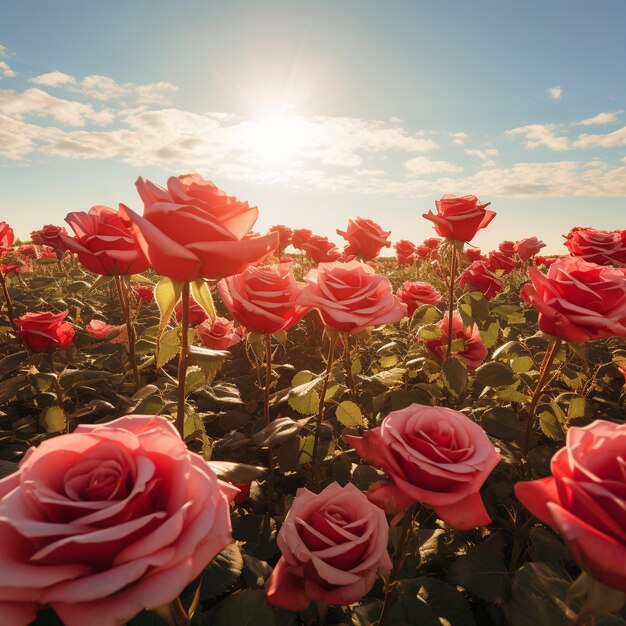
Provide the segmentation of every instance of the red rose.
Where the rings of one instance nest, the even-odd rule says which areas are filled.
[[[465,530],[488,524],[491,520],[483,504],[479,491],[487,477],[499,461],[499,454],[482,428],[465,415],[449,408],[413,404],[406,408],[390,413],[383,421],[381,426],[367,431],[363,437],[346,436],[346,440],[366,462],[384,470],[393,483],[374,487],[368,494],[369,499],[391,513],[406,509],[415,502],[422,502],[430,506],[443,521],[454,528]]]
[[[432,255],[435,259],[437,254],[436,249],[433,249],[424,244],[421,244],[416,247],[415,256],[419,258],[426,258]]]
[[[481,365],[487,355],[487,350],[480,336],[479,330],[476,324],[470,327],[465,327],[459,314],[455,312],[453,316],[452,332],[453,336],[453,347],[451,355],[463,361],[470,371],[474,370]],[[425,341],[425,346],[432,355],[439,360],[445,361],[446,357],[446,349],[448,341],[448,335],[449,315],[446,310],[442,319],[438,324],[441,334],[439,338],[431,340]],[[461,346],[454,348],[454,340],[461,340]]]
[[[626,230],[607,231],[586,227],[575,227],[565,236],[566,240],[565,245],[573,256],[581,257],[586,261],[596,263],[600,265],[626,265]]]
[[[489,269],[484,261],[475,261],[462,272],[458,280],[460,286],[464,288],[470,286],[483,293],[489,300],[503,289],[503,283]]]
[[[480,248],[468,247],[465,251],[466,254],[468,258],[472,261],[476,261],[483,260],[483,256]]]
[[[436,304],[442,300],[441,294],[429,283],[417,281],[413,282],[408,281],[404,283],[398,290],[396,294],[401,301],[407,305],[407,312],[406,314],[409,318],[419,306],[426,304]]]
[[[140,216],[127,207],[122,207],[122,212],[137,242],[156,272],[177,281],[193,281],[201,277],[215,279],[241,272],[250,264],[262,261],[273,252],[278,244],[278,234],[270,233],[264,236],[252,237],[247,236],[258,217],[258,209],[227,195],[213,184],[196,174],[168,178],[167,190],[140,177],[135,184],[144,204],[144,215]]]
[[[0,481],[0,623],[7,626],[25,626],[34,620],[38,609],[50,605],[65,626],[114,626],[126,623],[142,610],[171,603],[223,548],[232,542],[229,504],[237,489],[219,480],[203,458],[189,451],[172,425],[165,417],[132,415],[104,424],[78,426],[74,432],[49,439],[26,452],[18,471]]]
[[[14,252],[23,257],[33,258],[37,258],[37,250],[33,244],[22,244],[24,245],[14,246]]]
[[[326,487],[321,493],[316,494],[306,489],[299,489],[278,535],[277,542],[282,555],[266,585],[267,600],[272,605],[294,611],[304,611],[313,600],[332,605],[351,604],[361,599],[373,586],[379,569],[390,569],[392,564],[387,552],[388,524],[383,511],[368,501],[367,497],[350,482],[344,488],[335,482]]]
[[[214,320],[208,319],[197,325],[196,330],[199,337],[205,347],[214,350],[226,350],[241,341],[241,337],[235,328],[232,321],[222,317],[216,317]]]
[[[428,238],[423,241],[423,244],[431,250],[436,250],[439,246],[442,240],[440,238],[432,237],[433,238]]]
[[[68,236],[67,230],[63,227],[49,224],[44,226],[39,230],[31,232],[31,238],[34,243],[40,245],[46,245],[62,252],[66,250],[65,245],[61,238],[61,235]]]
[[[544,265],[542,266],[548,267],[552,265],[557,259],[557,257],[547,257],[539,255],[534,256],[534,261],[535,265],[539,266]]]
[[[576,257],[566,256],[551,264],[547,276],[534,266],[529,268],[528,273],[532,284],[527,284],[522,287],[520,297],[539,311],[539,329],[546,333],[573,342],[580,342],[607,337],[618,336],[626,337],[626,274],[619,269],[586,262]]]
[[[49,348],[56,349],[65,349],[71,347],[75,333],[71,323],[63,321],[68,314],[67,310],[59,313],[44,312],[37,313],[29,312],[13,320],[17,329],[16,334],[22,339],[29,349],[35,352],[43,352]]]
[[[303,250],[303,246],[313,234],[310,229],[303,228],[301,229],[294,229],[291,243],[295,249]]]
[[[154,287],[147,285],[133,285],[132,288],[138,300],[148,303],[152,302],[154,299]]]
[[[411,265],[416,261],[414,256],[416,251],[415,245],[411,242],[407,240],[403,239],[398,241],[394,245],[396,252],[398,263],[398,265],[402,266]]]
[[[422,216],[433,222],[437,233],[441,236],[450,239],[467,242],[475,236],[477,231],[487,226],[495,216],[495,212],[485,209],[491,203],[481,204],[476,196],[470,195],[462,197],[457,197],[450,195],[446,195],[436,202],[437,216],[430,211]]]
[[[391,285],[387,277],[376,274],[373,268],[357,261],[346,263],[321,263],[317,269],[310,270],[305,277],[306,285],[302,291],[299,301],[302,305],[317,309],[322,321],[325,325],[340,331],[356,333],[375,325],[398,322],[406,313],[406,305],[393,295]]]
[[[73,212],[68,214],[65,219],[75,233],[74,238],[59,232],[60,240],[69,251],[76,254],[81,264],[87,269],[95,273],[103,275],[120,274],[134,274],[142,272],[149,268],[149,263],[138,248],[129,231],[122,220],[118,211],[104,206],[94,206],[87,212]]]
[[[278,233],[279,238],[279,242],[275,252],[276,256],[280,256],[285,249],[292,243],[292,239],[294,232],[291,228],[283,225],[276,225],[269,228],[269,233],[274,232]]]
[[[382,248],[391,246],[391,243],[387,240],[392,231],[385,231],[374,221],[360,217],[353,220],[349,220],[347,229],[344,231],[337,229],[336,232],[349,242],[344,251],[348,254],[353,254],[365,261],[377,258]]]
[[[507,257],[511,257],[515,254],[516,250],[516,243],[509,240],[505,240],[499,244],[498,248],[501,253]]]
[[[294,280],[291,262],[257,267],[251,266],[240,274],[223,279],[218,284],[218,289],[223,301],[235,319],[253,332],[270,334],[288,329],[295,325],[309,309],[298,302],[302,286]]]
[[[6,222],[2,221],[0,224],[0,253],[4,250],[12,246],[14,242],[14,231]]]
[[[514,270],[517,265],[517,261],[510,257],[500,251],[489,251],[488,266],[491,271],[502,270],[504,274],[507,274]]]
[[[315,235],[311,235],[308,239],[301,244],[301,250],[305,252],[307,257],[311,259],[316,264],[324,262],[331,262],[337,260],[342,254],[333,243],[329,241],[326,237]]]
[[[521,260],[525,261],[536,255],[542,248],[546,247],[545,243],[541,241],[535,236],[531,237],[525,238],[516,243],[516,251]]]
[[[208,319],[208,315],[202,307],[198,304],[194,298],[190,294],[189,303],[188,324],[199,324]],[[179,324],[182,320],[183,309],[182,308],[182,301],[179,301],[176,306],[175,311],[175,318]]]
[[[565,445],[553,456],[551,462],[552,475],[538,480],[516,483],[515,494],[520,501],[534,515],[561,534],[579,565],[601,583],[626,592],[626,535],[624,531],[626,524],[626,496],[624,466],[624,451],[626,447],[626,425],[597,420],[585,427],[569,427]]]

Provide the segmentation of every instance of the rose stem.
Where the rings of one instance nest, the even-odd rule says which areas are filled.
[[[179,354],[178,373],[178,397],[177,408],[176,427],[182,439],[183,438],[185,413],[185,396],[186,378],[187,362],[188,342],[189,308],[190,287],[188,282],[183,283],[182,298],[182,320],[181,341]]]
[[[4,273],[0,270],[0,283],[4,296],[7,307],[7,313],[10,322],[14,329],[16,328],[14,320],[14,316],[15,316],[11,298],[6,283]]]
[[[452,253],[450,274],[448,311],[449,316],[448,323],[448,337],[446,353],[446,358],[450,357],[451,353],[453,337],[452,338],[453,318],[454,292],[454,284],[457,267],[457,252],[456,241],[452,241]]]
[[[344,349],[344,360],[345,370],[351,397],[354,402],[357,402],[357,396],[356,389],[352,372],[352,364],[350,358],[350,334],[346,332],[347,333],[343,333]]]
[[[319,440],[323,416],[326,393],[334,359],[335,348],[338,336],[337,332],[333,331],[330,337],[326,369],[321,392],[318,413],[316,419],[312,456],[313,464],[313,483],[315,487],[319,487],[319,463],[318,452]]]
[[[129,300],[129,286],[121,276],[116,275],[115,280],[122,309],[125,318],[127,331],[129,360],[132,368],[136,392],[141,386],[141,379],[139,370],[136,363],[135,348],[136,337],[133,324],[131,318],[131,314]]]
[[[271,335],[267,332],[264,336],[265,340],[266,370],[263,400],[264,398],[264,422],[266,427],[270,425],[270,411],[269,400],[272,372],[272,362],[271,339]],[[268,449],[268,476],[267,480],[268,498],[268,508],[271,515],[274,496],[274,455],[270,446]]]
[[[526,474],[528,470],[528,450],[530,441],[530,437],[536,418],[536,409],[542,392],[548,379],[550,372],[550,368],[558,352],[561,343],[561,339],[556,337],[551,337],[545,354],[541,366],[538,380],[532,396],[529,410],[529,414],[523,443],[522,452],[523,473]]]
[[[406,510],[403,518],[403,522],[396,550],[395,549],[392,569],[389,578],[385,587],[385,597],[378,624],[379,626],[383,626],[388,611],[395,600],[397,593],[397,586],[395,583],[405,559],[406,555],[407,542],[412,528],[413,522],[418,510],[418,503],[414,503],[410,508]]]
[[[65,417],[65,432],[70,433],[70,422],[64,408],[64,393],[56,373],[54,358],[54,352],[50,349],[48,352],[48,358],[50,371],[53,376],[54,382],[55,392],[57,399],[57,404],[61,409]]]

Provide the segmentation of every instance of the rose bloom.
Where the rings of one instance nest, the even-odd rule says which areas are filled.
[[[600,265],[615,265],[619,266],[626,265],[626,230],[607,231],[588,227],[575,227],[568,234],[564,236],[566,240],[565,245],[573,256],[581,257],[586,261],[596,263]]]
[[[352,333],[357,333],[369,327],[398,321],[406,315],[406,305],[393,295],[391,285],[387,277],[375,273],[373,268],[357,261],[346,263],[323,263],[308,272],[305,278],[306,283],[299,300],[299,304],[317,309],[323,324],[337,330]]]
[[[617,268],[589,263],[575,257],[567,256],[560,259],[550,266],[547,275],[535,267],[529,267],[528,274],[532,282],[523,286],[519,296],[538,310],[539,314],[538,324],[541,331],[553,336],[572,342],[580,342],[614,336],[626,337],[626,273]]]
[[[223,279],[218,284],[218,290],[224,303],[235,319],[253,332],[271,334],[293,327],[309,309],[298,302],[302,285],[296,282],[292,272],[292,263],[258,266],[251,266],[240,274]]]
[[[329,262],[337,260],[342,254],[332,242],[331,242],[325,237],[317,235],[311,235],[308,239],[301,244],[301,250],[305,252],[307,257],[311,259],[316,264],[324,262]]]
[[[436,231],[441,237],[466,242],[471,240],[475,235],[477,231],[487,226],[495,216],[495,212],[485,209],[491,203],[481,204],[477,197],[472,195],[457,197],[450,195],[446,195],[436,202],[437,215],[430,211],[422,216],[433,222]]]
[[[365,596],[373,586],[379,569],[390,569],[392,564],[387,552],[388,526],[384,511],[371,503],[363,493],[350,483],[342,488],[336,481],[317,494],[303,488],[299,489],[278,535],[277,542],[282,555],[266,584],[267,601],[272,605],[294,611],[304,611],[313,600],[335,605],[352,604]]]
[[[562,535],[579,565],[590,573],[600,583],[626,592],[626,571],[624,564],[626,557],[626,479],[624,471],[624,452],[626,448],[626,425],[597,420],[585,427],[569,427],[565,446],[553,456],[551,462],[551,476],[537,480],[517,483],[515,493],[520,502],[542,521]]]
[[[424,244],[419,244],[421,245],[416,246],[415,252],[415,256],[419,258],[426,258],[432,255],[436,257],[437,252],[436,249],[433,249]]]
[[[468,258],[472,261],[476,261],[483,260],[483,256],[480,248],[470,247],[468,247],[465,251],[466,254]]]
[[[394,246],[396,253],[398,265],[402,266],[411,265],[415,262],[415,256],[416,248],[414,244],[408,240],[402,239],[395,243]]]
[[[294,229],[293,232],[291,244],[293,247],[299,250],[303,250],[303,244],[311,237],[313,233],[310,229],[303,228],[301,229]]]
[[[16,333],[23,341],[29,349],[35,352],[43,352],[49,348],[57,350],[71,347],[75,333],[72,323],[63,321],[68,314],[67,310],[59,313],[45,312],[29,312],[13,320],[17,328]]]
[[[143,302],[150,303],[154,300],[154,287],[147,285],[133,285],[132,288],[138,300]]]
[[[17,254],[23,257],[33,258],[37,258],[37,251],[36,247],[32,244],[24,244],[15,247],[14,250]]]
[[[103,321],[94,319],[87,324],[85,328],[86,331],[93,336],[100,339],[106,339],[112,334],[117,333],[113,338],[108,341],[112,344],[117,344],[128,343],[128,332],[126,324],[114,325],[110,325]]]
[[[457,312],[454,312],[452,326],[453,340],[462,340],[462,348],[453,348],[451,355],[461,360],[471,372],[479,367],[483,362],[488,352],[480,336],[479,330],[476,324],[470,327],[465,327],[461,318]],[[442,319],[438,324],[441,331],[441,336],[436,339],[424,341],[426,349],[438,360],[445,361],[448,339],[448,330],[449,314],[446,310]]]
[[[516,250],[516,243],[509,240],[505,240],[499,244],[498,248],[501,253],[507,257],[511,257],[515,254]]]
[[[388,240],[391,231],[384,231],[374,220],[358,217],[354,220],[350,219],[346,231],[336,230],[337,234],[341,235],[348,243],[345,250],[346,253],[358,256],[363,260],[370,260],[378,257],[383,247],[390,247],[391,243]]]
[[[416,502],[422,502],[433,508],[438,517],[454,528],[466,530],[485,525],[491,522],[480,495],[479,490],[490,473],[499,462],[499,454],[482,428],[465,415],[449,408],[413,404],[406,408],[392,412],[384,419],[381,426],[367,431],[363,437],[346,436],[346,440],[367,463],[383,469],[392,482],[372,487],[368,495],[370,500],[390,513],[404,510]]]
[[[132,415],[101,425],[79,425],[74,432],[44,441],[36,448],[29,448],[17,472],[0,481],[0,612],[0,622],[13,626],[29,625],[39,607],[50,606],[66,626],[114,626],[125,623],[143,609],[170,603],[232,539],[228,504],[237,489],[220,481],[201,457],[188,451],[172,424],[164,417]]]
[[[65,227],[48,224],[36,231],[31,232],[31,238],[34,243],[40,245],[46,245],[62,252],[66,250],[65,245],[61,238],[61,235],[69,236]]]
[[[486,298],[490,299],[503,289],[503,284],[496,275],[490,271],[486,263],[482,261],[475,261],[462,272],[458,279],[459,285],[464,288],[469,286],[483,293]]]
[[[140,251],[117,211],[106,206],[94,206],[87,212],[70,212],[65,219],[75,234],[74,238],[60,233],[59,238],[66,249],[77,255],[80,262],[86,269],[101,275],[124,274],[134,274],[142,272],[149,268],[149,263]]]
[[[214,350],[226,350],[241,341],[241,336],[235,328],[233,321],[227,319],[222,317],[217,317],[213,320],[208,318],[196,327],[197,334],[205,347]]]
[[[552,265],[553,263],[557,261],[557,257],[549,257],[538,255],[534,256],[534,261],[535,265],[539,266],[544,265],[542,266],[548,267]]]
[[[489,251],[488,264],[489,269],[493,271],[502,270],[504,274],[507,274],[514,270],[517,265],[517,261],[511,257],[508,256],[500,251]]]
[[[190,282],[202,277],[216,279],[243,271],[248,265],[265,260],[278,246],[278,233],[270,233],[264,236],[248,237],[249,233],[258,218],[258,209],[227,195],[211,182],[196,174],[168,178],[167,190],[140,177],[135,184],[144,204],[144,215],[140,216],[127,207],[122,206],[121,212],[138,244],[156,272],[179,282]]]
[[[426,282],[416,281],[407,281],[397,290],[396,295],[401,301],[407,305],[407,317],[412,316],[416,309],[420,306],[426,304],[434,305],[442,300],[441,294],[430,284]]]
[[[12,246],[15,240],[14,233],[13,229],[5,222],[1,220],[0,225],[0,252]]]
[[[292,239],[294,231],[290,228],[286,226],[282,225],[277,225],[270,227],[269,232],[274,232],[278,233],[279,238],[279,242],[275,254],[279,257],[285,249],[292,243]]]
[[[205,310],[198,304],[191,294],[189,298],[188,319],[188,324],[199,324],[205,321],[209,317]],[[175,317],[177,322],[180,323],[183,315],[182,300],[177,303],[175,310]]]
[[[431,250],[436,250],[439,246],[442,240],[440,238],[432,237],[433,238],[428,238],[423,241],[423,244]]]
[[[521,260],[525,261],[536,255],[542,248],[546,247],[545,243],[541,241],[535,236],[531,237],[525,238],[516,243],[516,251]]]

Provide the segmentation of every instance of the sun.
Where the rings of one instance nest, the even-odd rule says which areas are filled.
[[[247,153],[250,159],[260,166],[269,167],[286,167],[306,156],[306,149],[314,143],[315,134],[313,125],[298,115],[278,113],[274,113],[255,120],[249,120],[238,125],[234,139],[239,149]]]

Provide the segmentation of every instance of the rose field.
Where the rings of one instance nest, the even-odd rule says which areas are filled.
[[[373,220],[357,217],[335,227],[344,247],[310,231],[277,224],[264,234],[254,232],[258,209],[194,173],[153,182],[139,177],[135,208],[95,206],[32,232],[30,242],[17,241],[6,213],[0,229],[0,625],[283,626],[311,625],[522,626],[626,626],[626,231],[578,227],[565,234],[559,255],[545,256],[540,234],[481,251],[471,241],[497,217],[498,207],[481,197],[445,195],[414,220],[426,220],[433,236],[421,242],[400,239]]]

